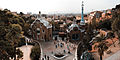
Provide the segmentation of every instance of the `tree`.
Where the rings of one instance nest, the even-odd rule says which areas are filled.
[[[115,36],[113,32],[109,32],[108,34],[107,32],[107,40],[109,37],[112,41],[115,48],[115,43],[114,45],[115,41],[114,43],[113,39]]]
[[[15,60],[17,58],[15,57],[17,53],[20,58],[21,57],[23,56],[21,51],[20,50],[16,50],[17,45],[18,46],[21,36],[22,27],[20,27],[24,25],[24,20],[21,18],[12,14],[10,11],[11,10],[6,9],[4,10],[0,10],[0,60],[9,60],[9,57],[13,58],[14,56]],[[15,52],[20,51],[18,53]]]
[[[111,20],[109,19],[107,19],[101,22],[99,22],[97,27],[98,29],[105,28],[108,30],[109,30],[113,29],[111,27]]]
[[[97,24],[96,21],[96,16],[94,16],[92,20],[92,23],[93,29],[96,29]]]
[[[28,33],[29,33],[28,30],[29,32],[30,24],[29,23],[25,23],[23,28],[24,34],[25,36],[30,37]]]
[[[114,17],[115,19],[112,24],[112,31],[118,35],[119,43],[120,45],[120,15],[116,15],[118,16]]]
[[[5,41],[4,43],[4,40],[0,40],[0,60],[9,60],[9,56],[10,50],[9,52],[9,54],[7,50],[8,50],[10,49],[6,49],[9,47],[7,45],[9,44]]]
[[[8,40],[14,48],[14,60],[16,60],[16,48],[18,45],[18,44],[20,41],[21,36],[22,28],[19,24],[11,24],[9,27],[8,31],[5,37],[6,37],[6,40]]]
[[[97,45],[99,56],[100,56],[100,60],[102,60],[102,55],[104,55],[104,50],[105,52],[108,48],[106,45],[107,42],[102,42],[104,41],[100,42],[98,46]]]
[[[98,48],[98,53],[100,57],[100,60],[102,60],[102,56],[104,55],[104,50],[105,52],[108,48],[106,44],[107,43],[109,43],[104,40],[106,38],[102,35],[96,39],[96,42],[99,44],[95,47],[93,48]]]
[[[30,56],[32,60],[39,60],[41,51],[39,46],[37,46],[39,45],[35,46],[31,49],[31,53]]]
[[[17,57],[18,59],[23,57],[23,53],[24,52],[20,51],[20,49],[17,49],[16,51],[16,55],[19,55]]]
[[[120,24],[120,12],[119,14],[120,10],[120,4],[118,5],[116,5],[116,7],[112,9],[112,23],[113,21],[111,28],[112,26],[112,31],[117,34],[119,41],[119,45],[120,43],[120,26],[119,28]]]

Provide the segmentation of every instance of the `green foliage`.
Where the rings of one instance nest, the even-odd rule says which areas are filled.
[[[24,34],[24,35],[29,37],[29,33],[28,35],[29,31],[28,33],[30,26],[30,24],[29,23],[25,23],[23,28]]]
[[[9,57],[13,58],[16,54],[15,49],[17,49],[14,47],[17,47],[19,42],[20,42],[21,34],[22,30],[22,26],[24,26],[24,20],[18,16],[13,15],[10,11],[11,10],[6,9],[4,10],[0,10],[0,54],[1,52],[0,56],[0,60],[9,60]],[[19,49],[18,51],[20,52],[16,53],[18,54],[18,57],[22,57],[23,56],[21,51]]]
[[[19,50],[21,49],[17,49],[16,51],[16,55],[19,55],[17,57],[18,59],[23,57],[23,55],[22,51]]]
[[[120,11],[119,7],[120,5],[117,5],[116,8],[115,7],[112,13],[113,16],[112,19],[113,22],[111,28],[112,26],[112,31],[118,35],[119,42],[120,44]]]
[[[102,21],[98,23],[97,29],[101,29],[104,28],[108,30],[109,30],[113,29],[111,27],[111,20],[109,19]]]
[[[120,29],[120,16],[118,17],[113,21],[112,26],[112,30],[118,32]]]
[[[100,60],[102,60],[102,55],[104,55],[104,50],[105,52],[108,48],[109,47],[105,44],[109,43],[105,41],[105,36],[104,35],[100,35],[102,36],[98,37],[95,39],[98,44],[98,45],[93,48],[98,48],[98,53],[100,57]]]
[[[30,56],[32,60],[39,60],[41,51],[39,46],[37,46],[39,45],[35,46],[31,49],[31,53]]]

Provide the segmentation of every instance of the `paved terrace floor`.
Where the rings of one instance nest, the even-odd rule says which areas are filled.
[[[75,56],[75,48],[74,50],[71,46],[70,48],[71,54],[68,54],[67,51],[68,53],[67,44],[66,45],[65,42],[61,41],[59,42],[56,42],[56,43],[55,45],[54,42],[43,42],[41,43],[43,51],[43,55],[49,56],[50,58],[50,60],[58,60],[56,59],[52,56],[55,52],[56,53],[64,53],[64,54],[69,55],[65,58],[61,60],[73,60],[73,59]],[[56,45],[57,44],[62,42],[63,44],[64,42],[64,46],[61,48],[60,46],[56,48]],[[68,43],[69,47],[71,45],[72,47],[72,44],[70,43]],[[66,50],[66,53],[65,54],[64,51],[62,50]],[[53,54],[52,53],[53,51]]]

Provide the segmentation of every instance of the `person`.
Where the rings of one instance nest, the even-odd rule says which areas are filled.
[[[46,55],[44,55],[44,56],[46,60]]]
[[[49,56],[47,56],[47,59],[49,60]]]
[[[44,60],[44,58],[41,59]]]
[[[59,42],[58,45],[59,47]]]
[[[69,49],[68,53],[71,54],[70,50]]]
[[[69,51],[69,46],[67,44],[67,48]]]
[[[56,47],[57,49],[57,44]]]
[[[61,42],[60,45],[61,49],[63,46]]]
[[[53,50],[51,53],[53,54]]]
[[[64,49],[64,53],[66,53],[66,51]]]

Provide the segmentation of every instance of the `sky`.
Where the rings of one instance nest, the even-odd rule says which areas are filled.
[[[21,12],[28,13],[26,12],[38,13],[40,10],[42,14],[47,14],[62,13],[81,13],[81,7],[82,1],[84,1],[84,13],[88,13],[92,11],[101,10],[109,9],[113,8],[118,4],[120,4],[120,0],[4,0],[0,0],[0,8],[6,9],[4,8],[6,8],[12,11],[17,12]]]

